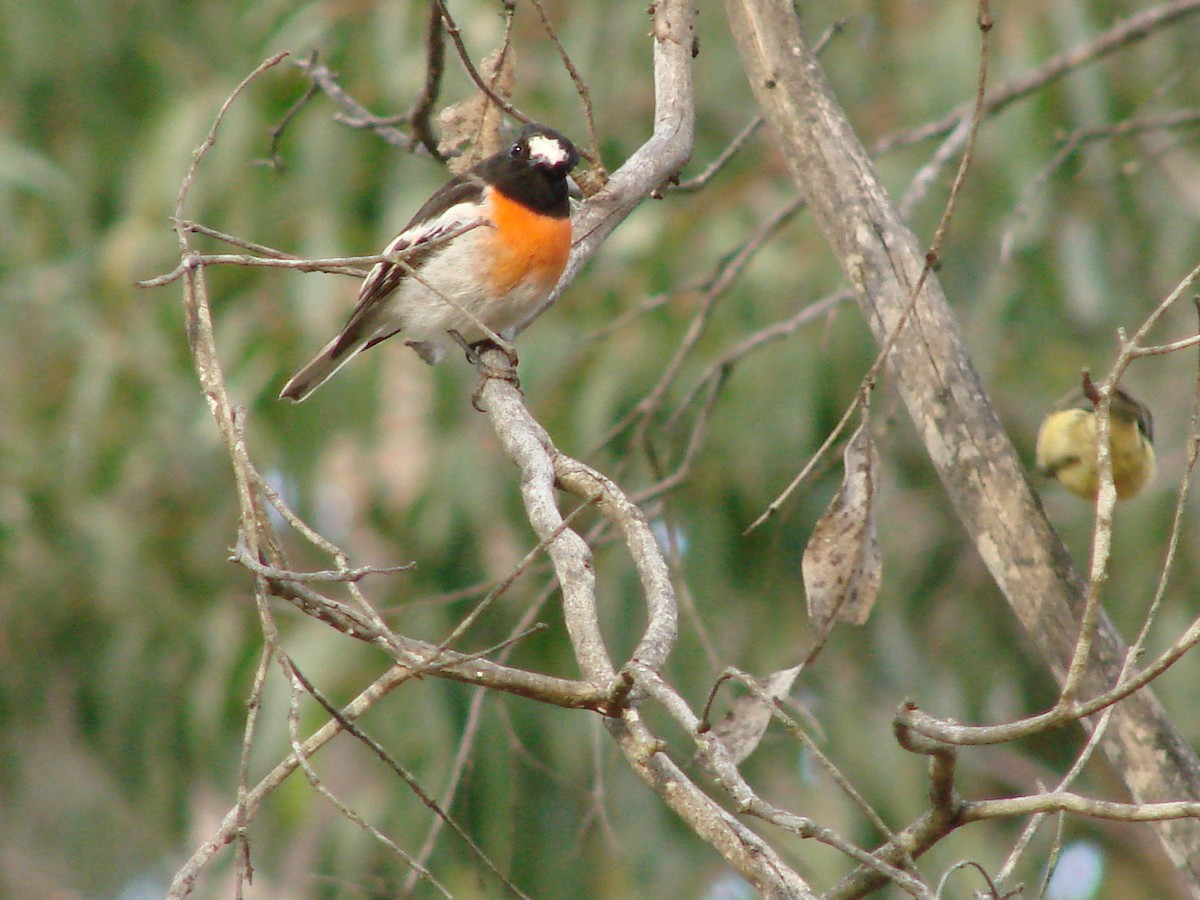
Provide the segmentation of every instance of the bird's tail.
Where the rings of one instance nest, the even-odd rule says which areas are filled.
[[[302,402],[358,354],[397,333],[400,329],[386,325],[381,328],[377,326],[374,332],[362,333],[361,323],[352,318],[346,328],[322,348],[316,357],[292,376],[280,393],[280,399],[289,399],[297,403]]]
[[[293,375],[280,392],[279,399],[288,399],[298,403],[306,399],[319,387],[366,347],[364,343],[353,346],[339,346],[342,336],[338,335],[326,345],[312,360]]]

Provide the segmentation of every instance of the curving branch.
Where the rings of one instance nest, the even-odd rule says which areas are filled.
[[[560,452],[527,410],[502,350],[492,349],[482,353],[478,363],[483,381],[477,396],[507,454],[521,471],[521,489],[527,515],[553,562],[563,595],[564,615],[580,667],[590,682],[612,686],[611,709],[606,724],[634,772],[700,837],[717,849],[748,881],[770,898],[811,898],[815,896],[799,876],[766,843],[715,802],[668,757],[665,744],[650,732],[636,707],[628,704],[634,689],[654,692],[655,698],[676,708],[675,715],[694,727],[698,720],[656,674],[674,645],[676,633],[675,597],[664,555],[640,510],[612,481],[590,467]],[[619,682],[599,625],[590,550],[586,541],[566,526],[555,499],[556,486],[594,504],[620,531],[640,578],[649,616],[642,638],[625,666]],[[759,802],[746,787],[747,807]],[[743,784],[730,764],[729,771]]]

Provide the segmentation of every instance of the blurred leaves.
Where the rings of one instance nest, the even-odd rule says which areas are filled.
[[[186,355],[177,293],[131,286],[176,264],[170,216],[183,172],[228,90],[271,52],[319,50],[349,91],[379,115],[406,110],[423,83],[425,3],[1,3],[0,18],[0,576],[1,894],[113,896],[147,883],[156,889],[234,797],[248,688],[260,648],[248,577],[225,562],[237,516],[230,476]],[[1187,19],[987,120],[939,272],[1000,414],[1028,458],[1039,417],[1086,364],[1101,373],[1114,353],[1116,327],[1131,329],[1200,255],[1196,130],[1130,134],[1081,147],[1069,164],[1038,180],[1069,130],[1195,105],[1197,23]],[[355,282],[325,274],[210,271],[221,357],[258,463],[302,512],[365,563],[418,562],[416,571],[369,581],[372,600],[405,631],[438,640],[533,544],[511,469],[469,401],[474,376],[457,359],[431,370],[401,347],[376,349],[299,410],[273,401],[283,378],[345,319]],[[810,635],[797,599],[796,564],[839,486],[828,465],[763,529],[741,536],[852,402],[875,348],[846,303],[741,361],[728,373],[688,479],[662,501],[680,535],[680,576],[695,597],[669,677],[699,698],[724,663],[768,673],[792,662]],[[887,594],[864,629],[839,630],[798,686],[828,734],[823,745],[884,815],[902,820],[922,806],[923,768],[890,745],[889,716],[903,695],[963,718],[992,719],[1035,709],[1046,691],[884,382],[872,408],[879,474],[889,487],[872,502]],[[560,445],[637,488],[654,480],[643,446],[624,434],[603,448],[600,440],[655,384],[695,316],[706,277],[793,194],[780,162],[761,131],[703,191],[642,204],[557,305],[521,337],[522,382],[532,408]],[[455,812],[535,897],[699,896],[723,871],[613,758],[594,719],[507,699],[482,704],[476,764],[466,770]],[[190,216],[225,231],[306,256],[375,251],[447,175],[443,167],[336,123],[331,105],[314,99],[284,134],[282,172],[260,168],[274,128],[307,84],[284,65],[238,102],[195,190]],[[821,61],[865,139],[921,124],[972,96],[977,47],[972,11],[907,0],[806,4],[809,33],[848,19]],[[405,873],[298,784],[268,803],[252,837],[260,896],[392,893]],[[765,245],[718,304],[664,399],[669,412],[727,349],[842,285],[819,236],[802,214]],[[1155,407],[1162,477],[1118,517],[1111,611],[1126,629],[1136,628],[1152,587],[1185,449],[1194,361],[1178,355],[1139,361],[1128,382]],[[651,132],[649,40],[642,5],[545,4],[592,93],[605,162],[619,162]],[[437,793],[468,719],[473,690],[428,679],[390,697],[365,725]],[[998,8],[992,61],[997,77],[1013,77],[1147,4],[1019,0]],[[685,177],[703,171],[754,113],[718,14],[700,15],[697,148]],[[335,744],[316,764],[342,795],[407,848],[419,848],[429,823],[358,747]],[[516,4],[516,104],[582,141],[579,100],[531,10]],[[344,701],[376,675],[383,658],[282,608],[276,612],[296,660],[329,695]],[[768,731],[745,771],[807,814],[868,832],[844,797]],[[1162,861],[1122,827],[1094,826],[1114,896],[1170,896]],[[969,787],[1026,791],[1065,755],[1072,737],[965,775]],[[493,644],[548,588],[526,576],[468,636],[472,648]],[[501,43],[504,23],[494,2],[456,0],[451,4],[476,61]],[[598,549],[605,626],[619,641],[640,617],[617,565]],[[287,753],[284,685],[268,684],[251,775]],[[518,662],[555,672],[571,666],[553,602],[538,616],[553,627],[514,649]],[[1161,641],[1195,612],[1196,561],[1184,559],[1165,596]],[[442,837],[437,875],[464,897],[479,891],[470,855]],[[1192,710],[1200,664],[1187,657],[1155,687],[1170,710]],[[1045,503],[1077,555],[1086,553],[1089,512],[1051,493]],[[924,143],[876,161],[897,195],[932,150]],[[969,833],[945,857],[991,859],[1002,842]],[[462,101],[475,90],[458,65],[447,64],[444,103]],[[651,417],[656,446],[680,447],[678,422]],[[926,236],[943,196],[935,187],[913,223]],[[1195,330],[1188,309],[1162,326],[1175,337]],[[704,626],[722,658],[709,662],[695,633]],[[814,861],[815,878],[836,878],[837,862]],[[1000,241],[1014,233],[1012,261],[999,264]],[[218,873],[202,895],[228,896]],[[1176,717],[1200,741],[1193,716]]]

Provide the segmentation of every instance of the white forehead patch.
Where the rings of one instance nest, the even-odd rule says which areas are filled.
[[[554,167],[565,163],[569,156],[569,152],[562,142],[550,136],[541,134],[535,134],[530,137],[527,142],[531,159],[550,167]]]

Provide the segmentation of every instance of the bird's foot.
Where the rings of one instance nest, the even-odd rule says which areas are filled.
[[[518,356],[514,347],[506,341],[498,342],[489,338],[469,344],[458,331],[450,330],[448,333],[463,350],[468,362],[475,367],[480,376],[480,381],[472,396],[472,406],[479,411],[484,411],[480,405],[481,396],[485,386],[489,380],[496,379],[510,383],[519,391],[520,383],[517,371]],[[498,350],[506,356],[507,364],[499,367],[484,359],[484,353],[489,350]]]

